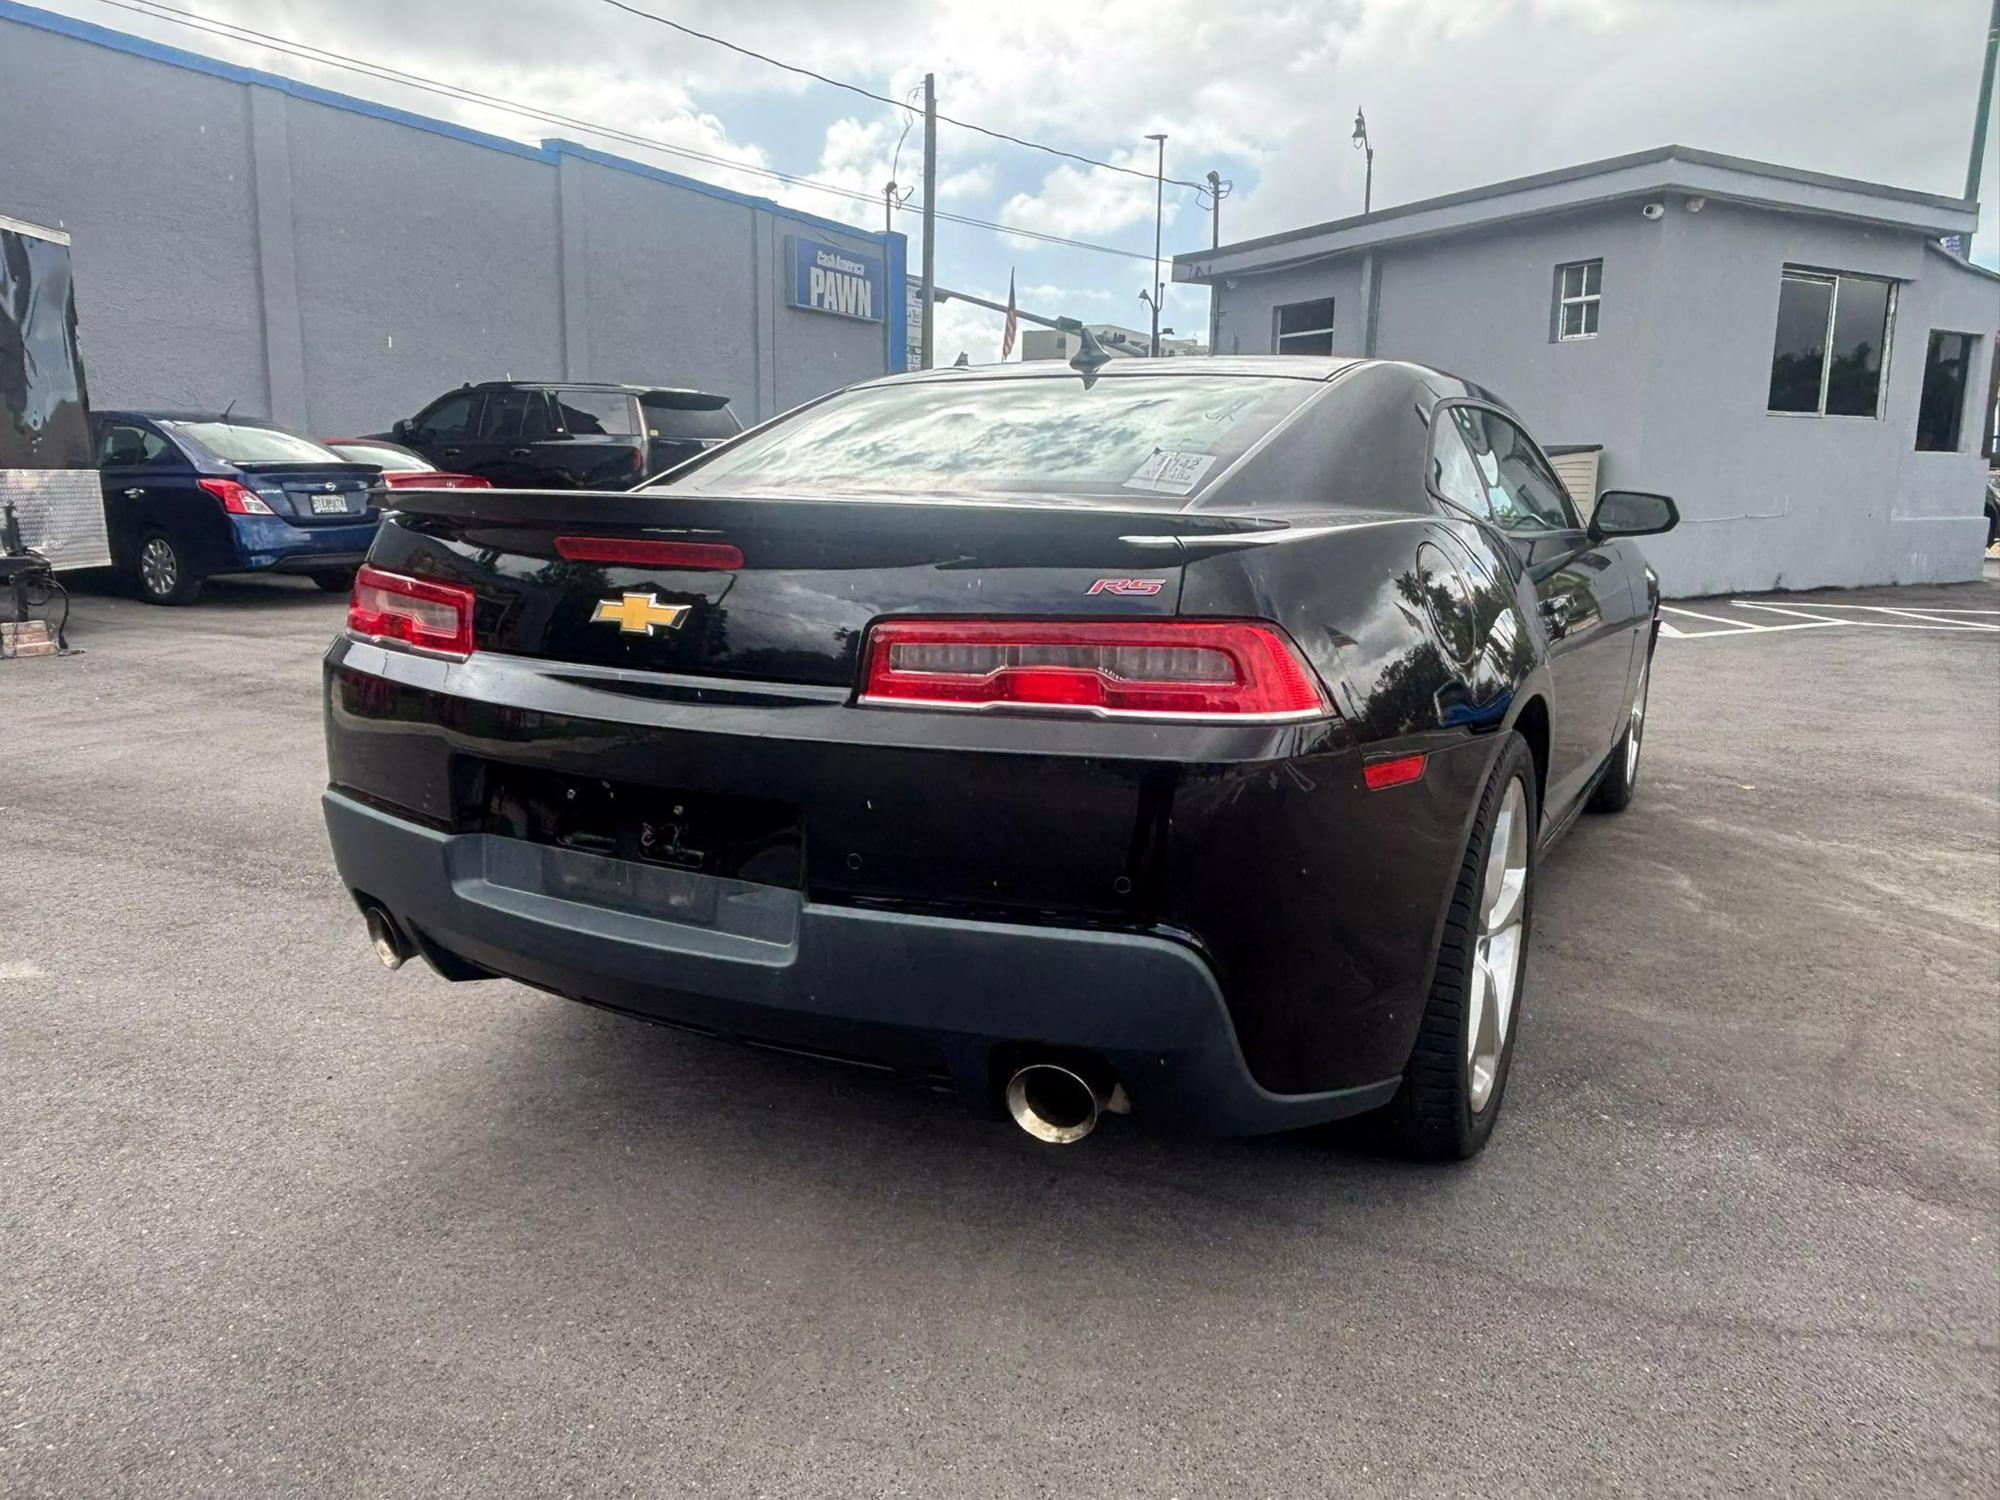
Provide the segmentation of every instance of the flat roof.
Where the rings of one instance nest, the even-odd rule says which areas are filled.
[[[1974,230],[1978,206],[1972,201],[1802,170],[1676,145],[1669,145],[1444,195],[1174,257],[1174,281],[1201,283],[1231,273],[1262,270],[1415,239],[1468,231],[1521,218],[1566,211],[1642,194],[1675,192],[1903,228],[1930,236]]]

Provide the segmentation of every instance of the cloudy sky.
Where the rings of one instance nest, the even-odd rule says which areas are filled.
[[[1167,174],[1198,181],[1212,168],[1235,185],[1221,207],[1225,242],[1360,211],[1363,161],[1348,139],[1360,105],[1376,144],[1375,201],[1378,207],[1671,142],[1954,196],[1963,189],[1989,0],[1200,0],[630,0],[630,4],[895,99],[935,71],[942,113],[1110,163],[1153,169],[1149,132],[1167,131]],[[194,28],[146,0],[41,0],[47,9],[523,140],[560,135],[872,228],[882,226],[882,184],[920,180],[920,126],[902,141],[906,112],[692,39],[599,0],[171,0],[172,9],[570,119],[562,124],[372,76],[262,42]],[[940,208],[956,214],[1125,251],[1123,255],[1047,244],[964,224],[939,227],[939,283],[1002,299],[1012,269],[1025,308],[1145,327],[1154,185],[949,126],[940,127]],[[999,317],[953,303],[942,309],[939,357],[997,358]],[[1191,191],[1167,191],[1165,253],[1206,245],[1209,215]],[[1170,288],[1166,322],[1192,335],[1206,328],[1206,292]],[[2000,251],[2000,217],[1987,208],[1974,252],[1990,266]],[[2000,202],[2000,132],[1989,137],[1983,198]],[[772,170],[845,190],[868,201],[761,175]],[[917,215],[897,217],[916,263]],[[632,136],[700,153],[703,160],[646,147]]]

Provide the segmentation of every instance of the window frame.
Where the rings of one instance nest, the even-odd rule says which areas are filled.
[[[1581,533],[1587,530],[1575,502],[1538,441],[1517,416],[1491,402],[1469,397],[1448,397],[1431,407],[1423,475],[1425,491],[1454,514],[1465,514],[1503,538],[1512,539]],[[1455,408],[1468,408],[1486,412],[1508,423],[1526,440],[1528,447],[1554,481],[1567,524],[1560,527],[1541,527],[1531,530],[1509,530],[1487,513],[1482,515],[1439,491],[1431,479],[1437,462],[1435,451],[1440,423],[1449,421],[1453,438],[1464,447],[1464,438],[1448,415]]]
[[[1337,297],[1314,297],[1284,304],[1274,304],[1272,309],[1273,353],[1280,355],[1292,353],[1283,346],[1286,339],[1327,337],[1328,347],[1326,356],[1310,355],[1305,357],[1331,357],[1337,314]],[[1322,302],[1327,306],[1326,325],[1283,331],[1283,314],[1290,309],[1311,307]]]
[[[1916,426],[1913,438],[1913,452],[1962,454],[1967,451],[1965,446],[1967,409],[1976,393],[1972,375],[1978,362],[1982,339],[1979,334],[1953,328],[1931,328],[1926,340],[1924,364],[1919,385]],[[1934,352],[1942,339],[1962,340],[1962,366],[1958,399],[1952,418],[1951,442],[1947,446],[1933,447],[1923,444],[1925,396],[1928,392]]]
[[[1559,343],[1588,341],[1597,338],[1601,329],[1602,282],[1604,257],[1599,256],[1557,264],[1555,268],[1554,286],[1553,341]],[[1594,325],[1584,331],[1573,334],[1565,332],[1565,311],[1572,306],[1590,309],[1594,316]],[[1567,295],[1565,289],[1565,273],[1572,269],[1582,269],[1584,290],[1574,296]],[[1590,284],[1589,271],[1594,266],[1598,273],[1598,290],[1594,292],[1588,290]]]
[[[1891,374],[1891,363],[1901,282],[1891,277],[1785,264],[1780,271],[1780,308],[1785,281],[1798,281],[1831,286],[1821,344],[1821,370],[1816,411],[1785,411],[1769,407],[1769,366],[1776,361],[1776,320],[1774,315],[1773,347],[1766,368],[1766,416],[1787,418],[1861,420],[1884,421]],[[1870,413],[1828,412],[1827,404],[1834,361],[1834,331],[1838,324],[1841,284],[1846,281],[1880,283],[1887,288],[1883,332],[1883,341],[1874,412]]]

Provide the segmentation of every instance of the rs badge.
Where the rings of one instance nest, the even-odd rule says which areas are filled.
[[[591,623],[613,623],[624,633],[652,635],[656,629],[671,630],[679,627],[691,607],[686,605],[662,604],[654,594],[625,593],[618,601],[603,600],[596,602]]]

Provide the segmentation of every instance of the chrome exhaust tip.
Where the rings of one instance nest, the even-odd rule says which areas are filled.
[[[1048,1144],[1066,1145],[1081,1141],[1095,1129],[1104,1110],[1114,1107],[1115,1088],[1100,1086],[1069,1067],[1053,1063],[1031,1063],[1015,1071],[1006,1084],[1005,1101],[1013,1121],[1028,1134]]]
[[[366,929],[371,944],[377,956],[386,969],[393,970],[401,966],[409,956],[408,945],[393,920],[383,908],[371,906],[365,912]]]

